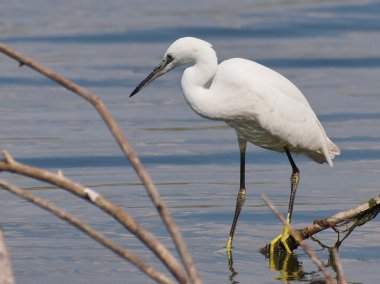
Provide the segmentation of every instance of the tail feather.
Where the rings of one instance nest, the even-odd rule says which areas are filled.
[[[333,166],[332,160],[335,156],[340,154],[340,150],[338,146],[331,141],[327,136],[326,133],[318,119],[317,118],[317,123],[321,132],[324,137],[326,143],[323,143],[322,149],[320,149],[320,152],[325,158],[324,162],[325,160],[329,165],[330,167],[334,167]]]
[[[330,157],[333,158],[336,156],[340,155],[340,151],[339,147],[328,138],[327,137],[328,146],[328,150],[330,154]]]
[[[324,155],[326,159],[326,162],[331,166],[329,167],[333,167],[332,158],[333,160],[335,156],[340,155],[340,150],[338,146],[334,143],[327,137],[326,138],[327,142],[327,151],[323,151]],[[326,149],[322,149],[325,150],[326,150]]]

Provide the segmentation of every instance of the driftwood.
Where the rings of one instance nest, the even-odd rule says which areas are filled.
[[[299,235],[300,240],[304,240],[312,237],[316,234],[327,229],[332,228],[334,231],[339,232],[341,231],[347,233],[343,239],[336,242],[335,247],[339,247],[343,241],[357,226],[361,226],[376,217],[380,210],[380,193],[379,195],[356,207],[336,214],[333,216],[323,219],[319,220],[315,220],[312,224],[306,227],[296,230]],[[287,244],[292,251],[298,247],[299,243],[294,237],[287,238]],[[270,252],[270,247],[268,243],[266,246],[261,249],[262,253],[266,255]],[[275,250],[281,250],[281,247],[276,247]]]
[[[343,212],[340,212],[335,215],[325,219],[319,220],[314,221],[314,223],[304,228],[298,230],[300,234],[302,239],[306,239],[320,232],[329,228],[332,228],[337,231],[339,227],[353,223],[353,228],[363,225],[367,222],[376,217],[376,216],[380,211],[380,193],[379,195],[356,207]]]

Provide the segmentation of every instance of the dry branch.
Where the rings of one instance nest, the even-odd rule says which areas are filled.
[[[116,122],[110,114],[101,99],[93,95],[86,89],[66,79],[58,74],[43,66],[37,62],[17,52],[3,44],[0,43],[0,52],[1,52],[14,59],[20,63],[20,66],[26,65],[80,96],[93,105],[96,109],[106,124],[119,145],[122,151],[128,159],[145,187],[153,203],[172,237],[177,249],[186,269],[188,275],[190,279],[191,283],[197,284],[201,283],[199,276],[190,254],[180,232],[168,210],[161,198],[152,180],[137,156]]]
[[[128,261],[134,265],[147,275],[159,283],[172,284],[173,282],[164,275],[158,272],[152,267],[146,264],[132,253],[115,243],[103,235],[99,233],[86,224],[82,221],[74,217],[62,210],[54,206],[48,202],[12,184],[0,179],[0,186],[5,189],[14,194],[46,210],[50,212],[74,226],[92,238],[124,259]],[[0,279],[1,281],[1,274]]]
[[[11,263],[8,251],[5,244],[2,231],[0,228],[0,284],[13,284],[15,283],[13,275]]]
[[[328,218],[321,220],[317,220],[312,224],[304,228],[297,230],[300,234],[302,239],[306,239],[314,235],[319,232],[329,228],[334,228],[341,225],[354,220],[358,221],[359,224],[362,225],[367,221],[375,217],[380,210],[380,195],[379,195],[354,208],[350,209],[346,211],[340,212]]]
[[[46,182],[69,191],[73,194],[93,203],[105,212],[114,218],[147,246],[160,260],[180,283],[188,283],[187,278],[178,262],[174,257],[152,234],[148,232],[130,216],[118,206],[99,194],[90,189],[86,188],[79,184],[74,182],[67,178],[60,171],[56,174],[37,168],[32,167],[16,162],[6,150],[2,151],[6,160],[0,160],[0,171],[5,171],[22,175]]]
[[[327,229],[331,228],[337,231],[339,227],[347,224],[352,222],[354,224],[349,228],[347,229],[348,233],[346,235],[344,239],[352,232],[355,227],[363,225],[367,222],[376,217],[376,216],[380,211],[380,195],[379,195],[354,208],[344,211],[338,213],[333,216],[323,219],[314,221],[314,223],[308,226],[301,229],[297,229],[298,235],[299,233],[301,239],[304,240],[314,236],[316,234]],[[296,249],[298,245],[294,238],[288,238],[287,243],[290,249],[292,250]],[[264,252],[268,251],[268,245],[261,249]],[[344,240],[341,240],[336,246],[338,246]]]
[[[324,275],[326,280],[326,283],[330,284],[334,284],[338,283],[336,281],[327,270],[323,264],[317,257],[309,246],[305,243],[303,241],[300,235],[297,231],[293,229],[291,225],[287,223],[286,219],[276,208],[272,202],[268,200],[268,199],[265,195],[261,195],[261,197],[267,205],[272,211],[281,221],[288,229],[291,235],[304,250],[308,255],[312,261],[321,271]]]

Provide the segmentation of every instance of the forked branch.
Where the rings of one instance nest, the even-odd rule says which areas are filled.
[[[379,195],[356,207],[336,214],[333,216],[321,220],[317,220],[312,224],[304,228],[297,230],[300,234],[302,239],[306,239],[320,232],[329,228],[333,228],[334,229],[343,224],[350,222],[357,222],[356,226],[362,225],[375,217],[380,211],[380,193]]]

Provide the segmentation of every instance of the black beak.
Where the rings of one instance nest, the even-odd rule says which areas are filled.
[[[167,72],[163,72],[163,71],[166,66],[167,65],[165,61],[164,61],[159,65],[142,81],[132,92],[129,97],[131,97],[133,96],[150,83],[157,78],[162,75],[166,73]]]

